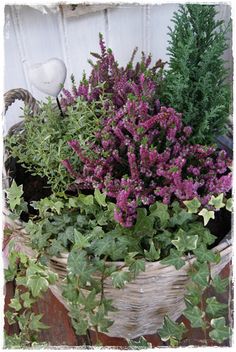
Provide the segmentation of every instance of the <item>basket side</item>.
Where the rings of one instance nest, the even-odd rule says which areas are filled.
[[[126,285],[121,289],[115,289],[112,285],[111,278],[106,279],[104,283],[104,293],[107,298],[113,300],[113,305],[118,311],[109,313],[109,319],[114,321],[113,325],[109,328],[107,335],[111,337],[121,337],[130,339],[147,334],[154,334],[162,326],[164,317],[166,314],[175,321],[180,317],[185,307],[184,298],[186,287],[190,280],[188,274],[189,265],[195,260],[194,255],[186,260],[186,265],[177,271],[173,266],[163,266],[160,262],[146,263],[146,270],[138,275],[136,279]],[[231,259],[232,247],[229,240],[225,240],[213,249],[221,254],[221,262],[212,266],[212,275],[213,277],[220,272],[228,264]],[[64,254],[59,258],[55,257],[50,260],[50,265],[51,269],[57,272],[62,281],[67,273],[67,260],[68,254]],[[62,304],[68,309],[68,306],[62,296],[60,282],[58,285],[54,285],[51,289],[53,293]],[[116,262],[117,267],[121,265],[121,262]]]

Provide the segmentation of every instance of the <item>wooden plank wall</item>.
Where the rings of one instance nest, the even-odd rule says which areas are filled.
[[[6,5],[5,10],[5,85],[4,90],[20,87],[28,89],[38,100],[46,97],[31,85],[28,76],[28,66],[34,63],[43,62],[52,57],[57,57],[64,60],[68,71],[67,80],[65,86],[69,87],[69,78],[72,72],[79,82],[83,71],[90,72],[90,67],[87,61],[90,51],[98,51],[98,33],[103,32],[108,47],[112,48],[121,65],[125,65],[129,59],[135,46],[139,46],[138,59],[142,50],[146,53],[151,52],[153,56],[153,61],[158,59],[169,60],[166,51],[168,37],[166,28],[171,25],[171,20],[174,11],[178,10],[178,4],[164,4],[162,5],[118,5],[114,7],[80,16],[68,17],[62,7],[52,9],[43,7],[46,13],[30,6],[22,5]],[[18,121],[21,113],[19,107],[23,103],[16,103],[9,109],[5,121],[5,130]],[[230,5],[220,5],[219,10],[219,17],[228,19],[230,15]],[[230,57],[231,52],[227,52],[225,56]]]

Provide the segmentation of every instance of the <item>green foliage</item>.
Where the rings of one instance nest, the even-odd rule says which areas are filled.
[[[227,304],[224,304],[217,301],[216,297],[211,297],[206,299],[207,306],[206,309],[206,314],[207,312],[210,316],[217,317],[221,317],[223,313],[224,314],[228,307]]]
[[[180,257],[180,253],[176,250],[175,249],[171,249],[170,251],[170,255],[165,258],[162,261],[161,259],[161,264],[166,265],[173,265],[178,270],[183,266],[185,265],[185,261]]]
[[[39,113],[33,116],[29,114],[27,109],[24,110],[24,132],[15,133],[6,137],[6,148],[10,153],[21,164],[34,175],[38,175],[42,177],[46,176],[48,184],[57,192],[65,189],[71,182],[72,178],[60,161],[68,158],[72,161],[72,165],[76,160],[76,170],[78,166],[77,160],[72,150],[66,142],[76,139],[84,149],[88,149],[87,143],[94,141],[94,133],[99,129],[100,117],[104,112],[104,103],[102,95],[99,101],[86,102],[81,98],[77,98],[75,105],[68,107],[63,119],[57,107],[54,106],[50,97],[46,103],[41,103]]]
[[[233,211],[233,200],[234,199],[231,198],[227,199],[226,204],[226,209],[231,212]]]
[[[224,51],[228,48],[227,35],[231,26],[224,26],[224,22],[215,18],[216,12],[215,6],[211,5],[191,4],[181,5],[179,10],[175,13],[173,18],[174,28],[169,30],[169,35],[170,39],[169,43],[168,52],[170,57],[169,64],[169,68],[165,73],[161,93],[161,102],[165,105],[169,105],[177,110],[178,112],[183,113],[183,120],[186,125],[190,125],[193,128],[192,141],[196,143],[214,143],[215,137],[225,133],[226,122],[230,113],[231,92],[231,88],[225,79],[229,73],[224,66],[225,62],[223,56]]]
[[[194,213],[194,214],[198,212],[198,210],[201,205],[200,201],[196,198],[193,199],[188,201],[184,201],[183,203],[185,204],[187,208],[189,213]]]
[[[227,288],[229,284],[229,282],[228,278],[222,279],[221,278],[219,275],[216,275],[213,280],[212,285],[218,294],[219,293],[223,293]]]
[[[187,331],[185,326],[184,323],[182,323],[178,324],[174,322],[167,316],[165,316],[163,325],[162,329],[158,330],[158,332],[163,342],[164,341],[170,341],[171,348],[172,347],[176,347],[178,344],[178,340],[179,342],[182,338],[183,334]]]
[[[219,343],[221,343],[226,340],[229,339],[232,333],[230,328],[225,325],[225,318],[223,317],[218,317],[220,318],[212,319],[211,321],[211,325],[213,329],[209,334],[210,337],[214,340]]]
[[[137,340],[127,340],[128,342],[129,349],[136,349],[134,350],[139,349],[145,349],[152,348],[152,344],[147,341],[144,337],[141,337]]]
[[[18,186],[17,185],[14,179],[10,187],[6,191],[8,206],[9,204],[10,209],[12,212],[10,215],[10,216],[13,220],[18,219],[22,211],[28,211],[27,204],[23,199],[23,187],[22,185]]]
[[[186,318],[190,321],[192,327],[195,328],[203,328],[205,324],[204,320],[203,319],[204,314],[198,306],[189,306],[189,307],[185,309],[183,313]]]
[[[214,211],[209,210],[205,208],[203,208],[199,213],[199,215],[203,217],[204,221],[204,225],[205,227],[208,223],[210,219],[214,219],[215,218],[214,213]]]
[[[212,196],[209,202],[209,204],[213,206],[215,209],[219,209],[224,207],[225,205],[223,201],[224,194],[222,193],[216,197],[214,196]]]
[[[209,319],[220,318],[225,311],[225,304],[218,302],[214,295],[203,302],[204,291],[211,286],[218,292],[224,292],[227,287],[227,282],[218,276],[212,279],[211,270],[211,264],[220,262],[220,255],[207,248],[214,243],[215,238],[210,232],[199,220],[199,205],[195,200],[185,202],[188,211],[181,207],[179,203],[174,201],[169,207],[158,202],[146,208],[138,208],[138,215],[136,224],[131,228],[121,227],[114,219],[114,204],[109,202],[106,195],[97,190],[93,194],[70,196],[62,192],[36,202],[32,202],[32,206],[39,211],[37,215],[31,218],[25,227],[30,236],[31,245],[38,253],[40,260],[36,261],[29,259],[23,254],[16,253],[12,250],[9,260],[9,267],[5,273],[6,280],[12,280],[16,276],[17,285],[27,286],[27,293],[17,293],[10,303],[10,308],[14,310],[14,315],[8,315],[9,322],[16,321],[22,310],[30,309],[31,305],[46,291],[49,285],[54,283],[56,279],[54,274],[45,269],[43,258],[65,252],[69,252],[67,267],[68,274],[63,285],[63,293],[68,305],[73,326],[77,334],[84,335],[89,328],[106,333],[112,322],[109,318],[109,312],[114,310],[112,303],[104,294],[104,281],[110,279],[115,288],[120,289],[136,278],[139,273],[145,270],[145,261],[158,261],[164,265],[173,265],[178,271],[184,266],[189,255],[195,254],[195,262],[189,262],[190,269],[188,273],[191,280],[185,295],[186,308],[183,313],[193,328],[201,328],[206,332],[214,331],[208,323]],[[168,341],[173,347],[178,345],[185,331],[184,325],[174,323],[166,316],[160,335],[164,341]],[[212,197],[209,206],[216,208],[227,202],[217,197]],[[18,275],[16,263],[19,256],[24,269],[24,275]],[[31,324],[30,315],[27,316],[28,326],[42,328],[36,317]],[[115,261],[123,262],[123,264],[111,263]],[[16,206],[22,201],[20,196]],[[19,317],[18,323],[24,323],[24,318],[22,322]]]
[[[43,293],[47,291],[49,285],[55,283],[57,279],[57,275],[49,271],[47,267],[37,262],[37,259],[32,259],[25,255],[24,253],[18,252],[14,249],[14,244],[13,241],[10,245],[9,258],[8,256],[9,263],[8,267],[5,271],[5,280],[8,281],[15,279],[17,285],[14,296],[10,301],[6,315],[6,319],[10,325],[17,324],[20,332],[11,336],[5,335],[5,348],[24,348],[36,346],[38,333],[42,330],[50,328],[41,321],[42,317],[42,314],[35,314],[32,310],[33,306],[39,298],[41,298]]]

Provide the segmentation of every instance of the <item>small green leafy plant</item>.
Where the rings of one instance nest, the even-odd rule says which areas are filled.
[[[38,215],[34,215],[25,225],[25,229],[30,234],[31,247],[37,251],[39,258],[45,258],[69,252],[67,265],[68,273],[63,288],[63,294],[70,308],[70,314],[75,331],[79,335],[84,335],[91,328],[97,332],[107,332],[109,327],[113,323],[109,318],[109,312],[115,311],[111,301],[105,297],[104,290],[104,281],[110,278],[114,287],[118,289],[124,287],[126,283],[135,279],[139,272],[145,270],[145,262],[160,260],[163,265],[172,265],[178,270],[184,266],[189,255],[196,255],[196,262],[189,261],[189,274],[191,281],[185,297],[186,307],[183,313],[190,322],[193,328],[200,327],[204,330],[205,335],[220,343],[230,336],[230,328],[223,324],[223,315],[227,306],[217,301],[215,295],[204,300],[203,295],[208,287],[213,286],[217,293],[225,290],[227,286],[226,280],[221,280],[219,276],[212,277],[210,264],[219,263],[220,259],[220,254],[207,248],[214,243],[215,238],[199,219],[202,209],[213,212],[219,208],[227,206],[230,201],[222,196],[216,197],[212,196],[208,204],[203,208],[196,198],[191,201],[184,202],[185,208],[176,201],[169,206],[157,201],[147,208],[139,207],[137,213],[137,220],[133,228],[125,228],[114,220],[114,205],[98,189],[92,194],[86,195],[81,193],[75,196],[71,196],[61,193],[32,203],[33,207],[38,211]],[[169,341],[172,346],[177,346],[187,330],[184,325],[175,323],[166,316],[163,328],[158,332],[164,341]],[[21,203],[21,188],[14,185],[8,190],[9,201],[14,202],[16,209]],[[44,276],[39,281],[46,284],[41,287],[46,288],[47,280]],[[224,326],[223,332],[219,334],[219,326]],[[122,265],[116,265],[116,261],[123,261]],[[16,196],[12,197],[12,187]],[[33,294],[34,290],[31,286],[29,288]]]
[[[66,188],[72,180],[60,161],[70,156],[74,159],[73,154],[67,142],[75,138],[79,138],[81,144],[86,150],[86,144],[89,140],[92,144],[94,134],[99,128],[99,118],[104,112],[104,108],[105,98],[101,95],[99,101],[93,101],[89,104],[82,98],[78,97],[72,106],[69,106],[63,119],[60,116],[58,109],[54,105],[50,97],[47,102],[40,105],[39,114],[32,116],[26,108],[24,111],[24,131],[7,136],[5,145],[11,156],[17,159],[17,162],[21,164],[33,175],[37,175],[47,178],[48,185],[55,191],[59,191]]]
[[[50,328],[41,321],[43,314],[35,314],[32,309],[37,300],[42,297],[44,293],[48,290],[49,285],[55,283],[58,275],[51,271],[38,260],[29,258],[26,254],[19,252],[14,249],[14,241],[9,244],[8,268],[5,271],[5,280],[6,282],[15,280],[16,286],[15,293],[8,306],[5,316],[9,325],[17,324],[20,333],[15,333],[12,335],[5,334],[5,348],[23,348],[41,346],[46,345],[43,343],[38,343],[38,334],[41,330]]]

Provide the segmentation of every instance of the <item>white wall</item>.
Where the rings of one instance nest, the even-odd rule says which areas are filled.
[[[72,72],[79,83],[83,70],[90,72],[90,66],[87,62],[90,51],[98,51],[98,33],[103,32],[108,47],[111,47],[121,65],[127,63],[135,46],[139,46],[138,58],[142,50],[146,53],[152,52],[153,62],[160,58],[164,61],[168,59],[166,52],[168,26],[172,25],[171,20],[174,11],[178,10],[178,4],[166,4],[162,5],[119,5],[109,9],[76,17],[67,17],[62,7],[58,7],[56,11],[47,9],[47,14],[29,6],[19,5],[5,6],[5,91],[19,87],[28,89],[36,99],[45,99],[44,95],[31,85],[29,81],[27,67],[34,63],[43,62],[52,57],[58,57],[65,61],[68,72],[65,87],[71,87],[69,78]],[[15,103],[8,111],[5,118],[5,130],[19,120],[21,103]],[[220,16],[229,17],[229,7],[222,5],[220,9]]]

